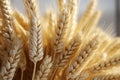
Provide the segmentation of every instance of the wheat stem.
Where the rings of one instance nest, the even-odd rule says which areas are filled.
[[[23,80],[24,74],[24,70],[21,70],[21,80]]]
[[[36,79],[35,78],[36,66],[37,63],[35,61],[33,71],[32,80]]]

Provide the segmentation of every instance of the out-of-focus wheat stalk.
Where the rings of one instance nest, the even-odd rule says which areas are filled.
[[[101,15],[101,11],[97,9],[97,0],[91,0],[81,18],[77,21],[78,0],[57,0],[58,4],[58,12],[53,9],[49,9],[44,16],[40,13],[36,0],[23,0],[25,8],[27,14],[25,15],[21,13],[17,10],[11,7],[10,0],[0,0],[0,56],[0,80],[120,80],[120,71],[119,73],[120,66],[120,38],[111,35],[111,31],[112,27],[105,29],[107,30],[102,30],[97,24],[99,20]]]

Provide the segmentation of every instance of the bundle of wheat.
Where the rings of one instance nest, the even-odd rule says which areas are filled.
[[[96,27],[98,22],[101,15],[100,10],[96,9],[97,5],[97,0],[91,0],[86,10],[78,22],[77,19],[77,0],[68,0],[68,4],[65,0],[58,0],[58,11],[52,11],[47,12],[45,16],[41,16],[36,3],[35,0],[23,0],[25,7],[27,15],[25,16],[17,10],[13,10],[10,5],[10,0],[0,0],[0,80],[120,80],[120,71],[119,73],[120,65],[120,37],[114,37],[108,34],[111,30],[107,30],[103,31],[100,27]]]

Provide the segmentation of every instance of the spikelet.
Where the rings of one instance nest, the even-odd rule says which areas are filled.
[[[67,64],[69,63],[70,59],[71,58],[73,54],[76,54],[74,53],[78,50],[81,43],[81,38],[80,40],[81,36],[78,36],[76,37],[72,40],[71,41],[67,47],[68,48],[64,51],[63,51],[62,55],[61,53],[58,59],[58,61],[56,65],[58,67],[63,67]]]
[[[61,12],[66,6],[66,0],[57,0],[58,2],[59,11]]]

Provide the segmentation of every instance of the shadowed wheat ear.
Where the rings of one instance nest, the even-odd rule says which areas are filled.
[[[12,80],[14,76],[18,63],[20,59],[22,48],[22,42],[19,40],[17,39],[14,41],[13,48],[10,50],[8,58],[5,64],[3,64],[3,66],[1,68],[0,74],[1,74],[4,80]]]
[[[59,67],[64,67],[65,65],[69,63],[69,61],[73,54],[76,54],[74,53],[78,50],[81,43],[81,34],[80,36],[76,36],[75,38],[71,40],[69,46],[68,44],[67,49],[62,52],[63,53],[59,55],[57,64],[55,64]]]
[[[62,10],[62,11],[59,16],[59,21],[58,19],[57,27],[55,31],[56,31],[55,35],[54,48],[55,48],[54,52],[55,50],[54,55],[55,55],[59,53],[61,53],[62,49],[63,51],[63,45],[64,47],[63,43],[63,39],[66,32],[67,24],[68,26],[68,22],[69,18],[68,20],[69,16],[69,13],[67,9],[66,9]]]
[[[100,75],[96,76],[91,80],[119,80],[120,78],[120,74],[115,74],[117,75],[113,74],[114,75],[110,74],[112,75]]]
[[[40,66],[38,71],[37,72],[36,77],[35,75],[35,80],[48,80],[49,78],[49,73],[51,72],[52,64],[53,66],[52,58],[51,57],[47,55],[43,60],[43,61]]]
[[[81,69],[80,71],[82,65],[83,66],[82,62],[83,64],[87,59],[88,61],[88,58],[93,52],[97,47],[98,45],[98,41],[96,36],[95,38],[94,38],[87,43],[89,44],[86,44],[82,50],[81,50],[77,56],[78,57],[74,57],[76,58],[71,62],[70,67],[69,65],[67,71],[66,69],[66,74],[67,80],[76,78],[78,76],[77,73],[80,73]],[[84,63],[84,65],[85,65],[85,64]]]

